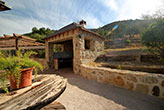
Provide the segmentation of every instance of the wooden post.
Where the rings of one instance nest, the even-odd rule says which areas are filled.
[[[15,39],[15,43],[16,51],[18,51],[18,39]]]
[[[17,57],[18,45],[18,39],[15,39],[15,49],[16,47],[15,53]]]
[[[58,60],[59,59],[55,59],[54,62],[54,66],[55,70],[58,70],[59,69]]]

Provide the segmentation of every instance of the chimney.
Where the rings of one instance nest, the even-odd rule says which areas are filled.
[[[78,23],[83,27],[86,28],[86,21],[82,20]]]

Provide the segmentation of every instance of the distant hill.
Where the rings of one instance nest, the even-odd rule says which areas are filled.
[[[156,20],[151,19],[153,20],[142,20],[136,19],[138,20],[127,20],[114,22],[106,25],[97,29],[90,29],[93,31],[98,33],[108,39],[115,38],[121,38],[127,35],[130,35],[141,34],[145,28],[146,28]],[[115,25],[118,25],[118,28],[115,30],[109,35],[108,36],[109,30],[110,32]]]
[[[154,19],[148,20],[142,20],[136,19],[138,20],[127,20],[114,22],[106,25],[97,29],[90,29],[93,31],[105,37],[106,38],[105,47],[106,48],[112,48],[110,49],[119,48],[125,48],[142,47],[141,39],[140,35],[144,30],[145,29],[151,24],[156,21]],[[118,26],[118,28],[114,30],[113,29],[117,24]]]

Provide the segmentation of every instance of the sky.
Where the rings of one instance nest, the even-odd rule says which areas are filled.
[[[13,10],[0,12],[0,36],[4,35],[2,34],[7,34],[12,35],[13,33],[22,34],[30,32],[33,27],[35,27],[39,28],[44,27],[56,30],[61,28],[64,26],[69,24],[73,22],[78,22],[83,19],[87,22],[87,28],[96,28],[101,27],[107,24],[111,23],[115,21],[133,19],[140,19],[142,14],[150,14],[154,12],[156,10],[162,5],[161,0],[2,0],[6,2],[7,6],[10,6]]]

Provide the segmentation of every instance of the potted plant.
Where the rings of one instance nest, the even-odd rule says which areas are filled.
[[[43,70],[43,66],[41,64],[34,60],[30,59],[30,56],[34,54],[36,54],[36,52],[30,51],[23,54],[18,50],[16,55],[6,55],[1,53],[3,52],[0,52],[0,70],[4,70],[4,72],[2,73],[0,73],[0,82],[2,89],[6,91],[8,94],[7,82],[9,78],[10,84],[10,88],[13,89],[17,89],[29,86],[32,84],[32,72],[34,69],[35,75],[36,77],[39,68],[42,72]]]

